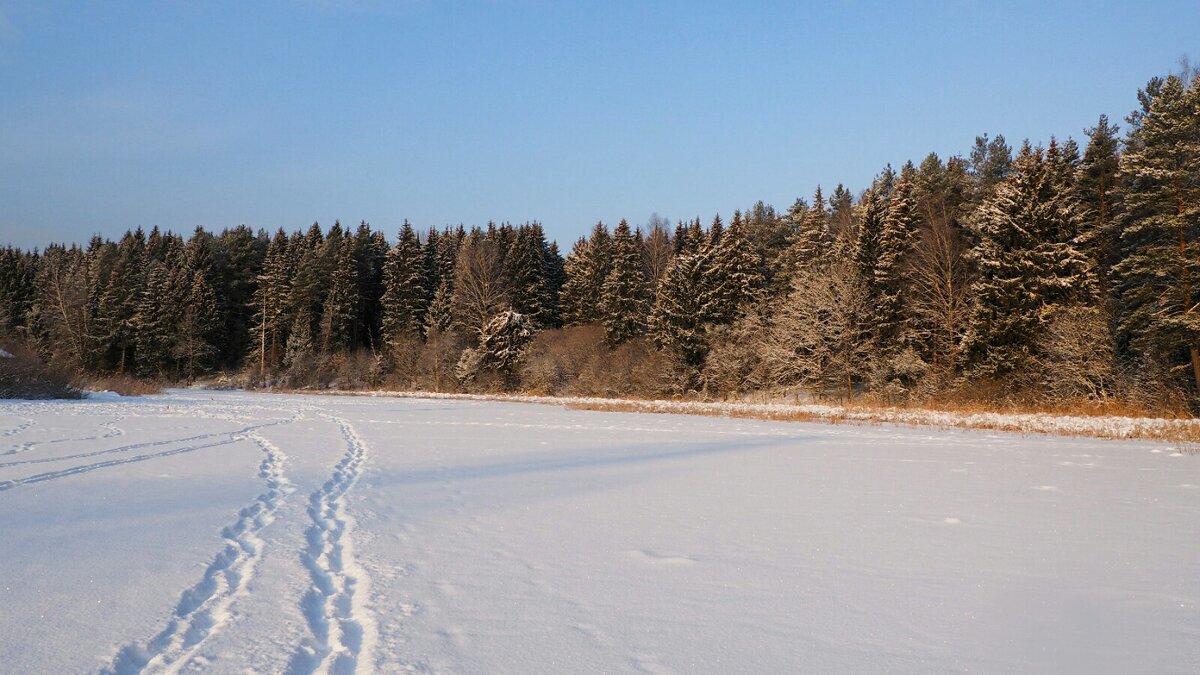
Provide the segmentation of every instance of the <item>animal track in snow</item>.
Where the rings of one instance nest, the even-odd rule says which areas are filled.
[[[239,512],[237,520],[221,532],[225,543],[198,583],[183,592],[172,617],[166,628],[145,644],[131,643],[120,648],[110,667],[102,672],[117,675],[131,675],[137,673],[178,673],[191,661],[198,658],[197,652],[206,640],[226,626],[234,618],[230,608],[238,597],[245,595],[263,554],[264,542],[257,536],[260,530],[273,522],[274,514],[282,500],[294,490],[283,473],[287,457],[279,448],[260,436],[250,433],[233,440],[251,439],[265,454],[258,475],[266,480],[267,490]]]
[[[354,560],[352,538],[355,522],[346,509],[346,495],[358,480],[367,457],[367,448],[347,421],[337,418],[347,448],[330,478],[310,496],[308,511],[312,523],[306,530],[307,546],[301,557],[310,574],[313,585],[301,600],[301,609],[309,625],[311,636],[304,640],[291,659],[288,670],[289,674],[372,672],[374,667],[373,654],[377,636],[377,627],[364,602],[369,595],[369,580],[365,570]]]

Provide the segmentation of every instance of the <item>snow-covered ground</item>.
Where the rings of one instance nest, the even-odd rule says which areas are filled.
[[[299,396],[186,391],[145,398],[0,403],[0,671],[16,673],[121,672],[382,672],[553,673],[610,672],[777,672],[1200,673],[1200,458],[1163,444],[966,431],[775,422],[709,417],[576,411],[549,406],[486,401]]]

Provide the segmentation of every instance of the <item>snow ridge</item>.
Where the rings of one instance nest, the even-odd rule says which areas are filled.
[[[222,531],[225,544],[198,583],[183,592],[171,620],[165,629],[146,644],[130,643],[120,648],[110,667],[100,672],[115,675],[127,675],[137,673],[179,673],[207,640],[234,619],[231,607],[236,599],[248,593],[248,588],[263,553],[264,545],[257,532],[274,521],[274,513],[284,498],[294,490],[284,473],[287,456],[281,449],[253,432],[237,436],[233,440],[249,439],[255,443],[265,455],[258,474],[266,480],[267,490],[239,512],[237,520]]]
[[[358,480],[368,453],[366,446],[346,420],[333,418],[340,426],[347,448],[329,480],[311,495],[308,511],[313,523],[306,530],[307,548],[301,555],[314,584],[301,600],[301,607],[313,636],[304,640],[292,658],[287,673],[292,674],[374,672],[373,652],[377,638],[377,627],[363,601],[369,594],[369,580],[365,570],[355,562],[351,537],[356,524],[346,509],[346,495]]]

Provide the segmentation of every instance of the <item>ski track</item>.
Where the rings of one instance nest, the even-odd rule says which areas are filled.
[[[106,675],[130,675],[140,673],[177,673],[184,669],[208,639],[229,624],[237,615],[230,610],[237,599],[247,594],[257,566],[263,555],[264,543],[257,534],[274,520],[274,513],[280,504],[294,489],[283,472],[288,457],[282,450],[256,433],[251,432],[235,436],[232,440],[251,439],[265,454],[258,475],[266,480],[267,490],[239,512],[237,520],[222,531],[225,543],[198,583],[183,592],[167,627],[145,644],[134,642],[119,648],[110,666],[100,671]]]
[[[110,467],[134,463],[227,445],[244,439],[256,430],[285,423],[291,420],[281,420],[274,422],[250,426],[243,429],[230,432],[223,432],[186,438],[152,442],[71,456],[0,463],[0,467],[82,458],[145,447],[170,445],[220,436],[228,436],[225,440],[199,445],[189,445],[164,451],[82,465],[55,471],[51,471],[13,480],[0,481],[0,493],[20,486],[39,483]]]
[[[339,424],[346,446],[346,451],[330,478],[310,496],[308,512],[313,522],[306,530],[307,547],[301,557],[311,576],[312,586],[301,600],[301,609],[313,635],[304,640],[291,659],[287,671],[288,675],[341,674],[374,671],[373,655],[377,634],[376,622],[364,605],[364,599],[369,596],[369,580],[365,570],[354,560],[351,536],[356,523],[346,510],[346,495],[358,480],[368,453],[365,445],[345,419],[329,418]]]
[[[11,446],[9,450],[2,453],[0,455],[13,455],[30,451],[37,447],[67,442],[79,442],[106,439],[126,435],[124,430],[115,425],[125,417],[117,414],[112,420],[100,423],[100,426],[107,430],[103,433],[85,437],[52,439],[43,441],[29,441]],[[24,426],[4,435],[8,436],[32,425],[22,425]],[[0,466],[6,466],[10,464],[0,464]]]
[[[182,438],[143,442],[96,451],[61,456],[0,462],[0,468],[30,464],[38,464],[88,458],[108,454],[120,453],[144,448],[200,441],[222,436],[243,436],[257,429],[268,425],[252,425],[239,430],[201,434]]]

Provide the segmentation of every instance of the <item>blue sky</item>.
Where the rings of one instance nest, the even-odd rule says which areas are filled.
[[[1183,52],[1200,58],[1200,1],[1154,3],[1006,1],[770,3],[312,0],[283,2],[71,2],[0,0],[0,242],[29,247],[156,225],[181,231],[243,224],[270,229],[366,220],[392,236],[405,217],[418,226],[538,220],[566,246],[598,220],[644,222],[653,211],[674,219],[727,214],[761,199],[782,209],[820,183],[861,189],[887,163],[967,152],[976,133],[1004,134],[1010,142],[1080,134],[1103,112],[1119,120],[1135,106],[1135,92],[1149,77],[1170,71]]]

